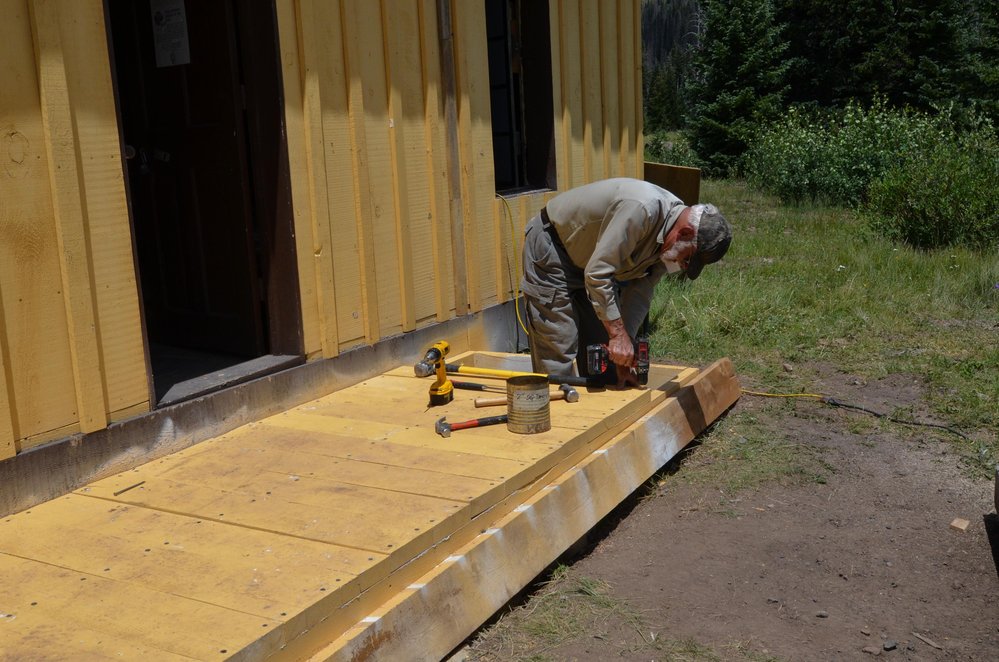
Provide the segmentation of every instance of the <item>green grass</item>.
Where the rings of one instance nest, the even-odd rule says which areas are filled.
[[[722,265],[709,267],[695,283],[671,281],[660,284],[652,308],[652,354],[676,362],[705,364],[726,355],[732,359],[745,387],[762,390],[815,392],[808,369],[786,374],[781,364],[826,364],[871,380],[895,373],[919,374],[925,384],[928,403],[937,418],[968,433],[975,440],[967,443],[954,436],[975,470],[985,477],[999,455],[999,254],[958,249],[919,251],[873,236],[851,210],[820,206],[788,207],[735,181],[704,181],[700,198],[717,205],[734,225],[734,242]]]

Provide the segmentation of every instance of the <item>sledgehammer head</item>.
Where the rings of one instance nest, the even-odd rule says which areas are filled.
[[[445,421],[446,417],[442,417],[436,421],[435,428],[436,432],[441,436],[446,438],[450,436],[451,430],[451,426]]]

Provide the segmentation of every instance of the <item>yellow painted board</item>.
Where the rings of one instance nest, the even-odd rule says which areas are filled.
[[[434,193],[426,156],[430,146],[426,138],[423,54],[419,37],[421,25],[419,3],[414,0],[400,3],[382,0],[382,14],[389,87],[389,118],[395,186],[396,223],[404,324],[404,330],[415,328],[416,321],[436,317],[435,274],[441,267],[434,261],[431,198]]]
[[[644,144],[642,94],[643,89],[641,64],[642,60],[641,13],[641,0],[631,0],[633,20],[633,66],[635,86],[635,126],[637,147],[634,177],[641,179],[644,160]]]
[[[319,421],[322,425],[321,429],[312,431],[283,427],[272,419],[257,427],[253,435],[248,435],[241,440],[244,445],[276,447],[305,454],[350,459],[404,468],[419,468],[451,476],[462,476],[489,481],[505,481],[518,475],[530,465],[524,461],[510,460],[463,452],[448,447],[434,448],[425,448],[395,444],[381,439],[346,436],[330,430],[326,421]]]
[[[564,138],[568,152],[568,162],[565,166],[568,176],[563,188],[565,190],[587,183],[585,165],[584,130],[587,118],[584,113],[583,98],[583,86],[581,64],[581,43],[579,3],[577,0],[559,0],[561,15],[560,33],[561,37],[562,88],[563,104],[562,110]]]
[[[369,561],[371,553],[242,527],[125,505],[110,505],[106,500],[75,494],[34,507],[30,515],[18,513],[4,522],[0,552],[119,582],[124,582],[266,618],[281,619],[304,610],[323,595],[319,588],[341,591],[348,600],[361,591],[356,577],[382,560],[382,554]]]
[[[584,176],[588,182],[606,178],[606,172],[604,168],[603,145],[604,118],[601,106],[602,101],[601,88],[601,57],[598,3],[583,0],[580,5],[580,37],[581,49],[580,54],[583,97],[583,117],[584,125],[583,138],[584,160]]]
[[[336,308],[325,313],[331,316],[325,324],[335,325],[338,341],[353,340],[365,336],[360,281],[360,264],[354,191],[357,181],[352,173],[350,125],[348,119],[347,82],[345,70],[341,16],[338,4],[311,0],[312,24],[304,37],[310,67],[314,67],[319,97],[323,140],[321,156],[325,163],[323,188],[326,196],[325,206],[328,217],[325,222],[329,234],[326,249],[315,258],[331,269],[336,295]]]
[[[421,424],[409,426],[333,416],[299,414],[268,422],[292,429],[319,432],[342,430],[350,436],[368,437],[388,441],[396,445],[410,446],[434,450],[439,449],[532,463],[541,460],[546,454],[558,447],[559,443],[526,442],[509,438],[504,427],[494,434],[486,427],[454,432],[448,439],[437,434],[434,427],[436,419]]]
[[[450,318],[454,312],[454,268],[451,247],[449,189],[447,181],[447,150],[445,142],[446,130],[444,123],[444,113],[437,9],[435,0],[419,0],[419,25],[422,56],[422,75],[424,94],[424,140],[427,146],[426,154],[430,209],[433,263],[438,266],[434,279],[437,321],[444,321]]]
[[[138,645],[124,638],[115,637],[91,628],[86,624],[53,623],[54,616],[44,609],[40,610],[36,608],[18,611],[16,628],[5,628],[6,632],[0,632],[0,649],[5,660],[55,661],[63,659],[66,651],[71,650],[73,662],[106,662],[110,660],[162,660],[166,662],[191,662],[191,657]]]
[[[148,410],[149,394],[131,235],[121,159],[121,152],[106,35],[104,8],[101,2],[69,2],[62,1],[59,19],[66,57],[65,64],[71,102],[74,108],[73,120],[76,124],[77,147],[93,272],[98,338],[109,413],[141,404]]]
[[[32,0],[30,5],[33,34],[36,47],[43,127],[50,166],[49,173],[61,270],[62,290],[69,336],[73,383],[76,391],[77,416],[83,433],[105,428],[107,422],[107,404],[97,329],[93,277],[88,232],[88,215],[84,203],[84,188],[79,163],[77,131],[67,77],[67,56],[59,19],[58,0]]]
[[[421,495],[467,503],[498,487],[498,481],[455,475],[417,467],[404,468],[384,463],[378,463],[298,452],[279,447],[241,443],[247,436],[242,435],[228,439],[228,443],[214,445],[210,452],[202,452],[185,456],[181,453],[170,456],[168,462],[145,465],[133,474],[135,482],[153,477],[162,477],[181,482],[191,482],[210,476],[215,485],[223,489],[234,489],[253,474],[273,474],[304,479],[316,479],[407,494]]]
[[[381,166],[382,170],[373,169],[368,142],[368,109],[365,96],[369,88],[364,86],[365,62],[369,56],[369,50],[376,48],[381,39],[378,25],[367,27],[367,44],[362,46],[362,35],[359,25],[362,19],[357,6],[368,4],[347,0],[340,3],[345,59],[345,78],[348,82],[348,116],[350,128],[352,164],[351,171],[355,179],[354,199],[360,262],[360,289],[363,299],[362,315],[366,339],[370,345],[382,337],[381,311],[379,281],[376,269],[376,210],[378,202],[372,195],[372,178],[382,175],[387,163],[375,163],[375,169]],[[370,43],[372,29],[377,41]],[[383,279],[394,284],[395,277]],[[375,71],[375,75],[382,76],[384,72]]]
[[[552,94],[554,122],[553,129],[554,135],[556,167],[556,189],[563,190],[567,189],[568,148],[564,124],[563,107],[564,102],[563,95],[564,74],[562,70],[562,43],[561,0],[555,0],[549,3],[550,47],[551,69],[553,73],[552,82]]]
[[[403,331],[402,298],[399,286],[402,268],[399,262],[395,208],[393,202],[393,165],[389,132],[388,93],[383,45],[383,28],[379,2],[346,2],[351,19],[345,22],[345,34],[348,40],[353,41],[359,58],[350,63],[350,77],[360,76],[363,103],[368,173],[368,187],[366,191],[371,201],[371,215],[361,221],[371,225],[378,297],[378,338],[385,337]]]
[[[619,167],[621,146],[620,119],[621,114],[618,70],[619,62],[619,39],[620,31],[618,7],[619,3],[598,3],[601,95],[603,136],[603,169],[606,177],[624,176]]]
[[[132,485],[126,474],[98,481],[85,488],[86,494],[118,502],[242,526],[389,555],[405,562],[417,550],[444,537],[461,522],[470,519],[469,506],[451,501],[334,484],[317,480],[292,480],[285,476],[274,475],[253,477],[242,487],[229,491],[218,488],[206,481],[199,483],[181,483],[162,478],[154,478],[135,488],[123,491]]]
[[[119,582],[42,563],[0,554],[0,591],[5,603],[5,611],[16,616],[8,619],[0,633],[0,645],[5,640],[16,641],[20,638],[18,613],[41,613],[51,628],[49,641],[53,651],[66,651],[68,641],[60,632],[69,633],[84,629],[107,633],[112,640],[125,641],[138,648],[147,648],[201,660],[221,660],[258,638],[262,633],[279,624],[278,620],[260,617],[149,589],[125,582]],[[30,628],[31,619],[24,621]]]
[[[633,44],[634,32],[633,26],[640,16],[635,14],[633,4],[628,1],[616,3],[618,14],[618,24],[619,48],[615,59],[619,68],[618,75],[620,84],[618,97],[620,121],[620,158],[619,172],[625,177],[638,177],[638,163],[644,160],[644,155],[639,152],[635,142],[636,132],[636,108],[641,109],[640,91],[635,88],[635,69],[641,67],[635,59],[635,49]]]
[[[0,90],[0,154],[5,155],[0,168],[0,181],[4,182],[0,196],[0,303],[4,307],[1,350],[5,352],[11,427],[22,451],[33,444],[23,439],[77,422],[74,382],[67,377],[72,371],[53,210],[48,158],[40,108],[34,45],[26,1],[10,4],[0,29]]]
[[[313,244],[310,254],[314,258],[320,338],[324,357],[332,357],[338,353],[339,337],[336,316],[337,309],[330,222],[329,196],[326,188],[328,180],[326,153],[327,140],[324,134],[321,82],[326,73],[323,64],[326,54],[322,49],[328,42],[325,34],[321,33],[315,10],[317,4],[312,0],[297,2],[298,18],[298,34],[301,41],[302,69],[303,122],[308,172],[308,197]]]
[[[494,252],[498,249],[492,213],[492,202],[495,195],[495,179],[492,152],[491,117],[487,50],[481,46],[486,43],[485,7],[480,3],[453,3],[453,13],[459,93],[458,117],[465,221],[464,233],[468,266],[468,287],[470,310],[474,312],[484,309],[496,301]]]
[[[301,45],[297,28],[296,0],[276,0],[276,9],[284,95],[284,115],[289,163],[289,177],[293,202],[293,216],[302,320],[303,348],[306,356],[312,356],[322,351],[323,347],[317,284],[316,261],[314,255],[315,238],[313,232],[309,187],[310,179],[309,146],[305,126],[303,67],[299,54]]]

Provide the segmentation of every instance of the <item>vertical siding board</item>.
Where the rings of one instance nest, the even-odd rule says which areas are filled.
[[[344,60],[344,45],[340,9],[336,4],[320,0],[312,0],[316,42],[313,47],[316,55],[323,142],[320,154],[324,162],[328,247],[317,259],[331,264],[336,307],[327,307],[325,324],[335,328],[336,353],[363,340],[365,336],[358,234],[355,203],[355,178],[352,171],[351,140],[348,116],[347,83]]]
[[[0,26],[0,91],[0,142],[7,157],[0,168],[0,303],[4,308],[0,351],[6,352],[4,359],[8,382],[7,405],[14,437],[20,442],[30,436],[66,426],[77,421],[74,382],[66,376],[73,374],[52,206],[53,202],[41,109],[31,23],[26,2],[16,4]]]
[[[149,395],[137,287],[118,133],[102,3],[98,1],[70,2],[62,1],[59,11],[68,86],[78,142],[80,177],[90,240],[89,244],[94,283],[95,312],[106,396],[107,413],[149,408]]]
[[[556,188],[565,189],[567,180],[568,150],[564,117],[564,99],[563,90],[565,78],[562,70],[561,45],[562,38],[561,19],[561,0],[549,0],[550,52],[552,71],[553,130],[555,145],[556,173]]]
[[[581,0],[581,49],[584,113],[584,142],[586,173],[586,182],[605,178],[603,152],[603,133],[605,128],[602,110],[601,77],[600,18],[597,0]]]
[[[6,335],[7,326],[4,314],[3,297],[2,287],[0,287],[0,460],[14,456],[17,452],[17,439],[15,418],[16,414],[12,387],[12,375],[9,369],[9,349],[7,344]],[[0,207],[0,223],[4,221],[2,209]],[[0,286],[4,282],[0,280]]]
[[[351,62],[350,75],[360,77],[366,140],[368,186],[366,192],[370,199],[371,215],[361,221],[372,226],[375,283],[377,289],[378,321],[376,340],[402,331],[401,294],[399,287],[401,276],[397,248],[397,235],[394,202],[394,184],[391,141],[389,131],[387,72],[383,46],[383,30],[379,3],[368,0],[353,0],[347,3],[355,19],[346,21],[344,33],[355,45],[359,58]]]
[[[636,19],[631,2],[618,2],[617,5],[619,14],[618,18],[620,41],[618,46],[619,88],[620,143],[619,166],[621,175],[632,177],[636,176],[636,157],[634,140],[635,134],[635,117],[636,101],[634,69],[636,65],[633,44],[633,23]]]
[[[636,156],[634,177],[642,179],[644,171],[644,144],[642,98],[642,71],[641,64],[642,60],[641,45],[641,0],[631,0],[633,40],[632,46],[634,91],[632,96],[634,100],[635,152]]]
[[[559,0],[561,11],[561,52],[563,103],[563,132],[567,153],[566,179],[563,190],[579,186],[586,181],[584,149],[584,129],[585,121],[582,97],[582,74],[580,60],[580,25],[578,0]]]
[[[363,293],[363,309],[362,316],[365,326],[365,335],[367,342],[372,344],[379,339],[381,329],[378,283],[375,264],[374,204],[370,189],[369,160],[361,61],[362,56],[358,41],[358,17],[354,0],[341,0],[341,24],[344,37],[345,73],[348,82],[348,114],[350,126],[352,165],[351,171],[355,180],[355,216],[358,230],[360,266],[360,288]]]
[[[618,22],[617,3],[599,3],[599,23],[601,63],[601,102],[603,121],[603,156],[604,172],[607,177],[619,176],[623,174],[619,168],[621,146],[618,67],[620,59],[618,55],[618,45],[621,28]]]
[[[458,88],[458,121],[465,225],[464,230],[468,277],[468,288],[470,312],[476,312],[495,302],[495,261],[485,257],[497,249],[492,210],[494,194],[494,174],[492,158],[491,113],[489,101],[487,51],[482,46],[486,41],[484,5],[479,3],[452,2],[455,33]]]
[[[435,268],[434,301],[436,308],[436,321],[441,322],[450,318],[455,309],[453,263],[451,250],[450,209],[448,197],[447,166],[441,74],[441,56],[438,44],[438,17],[434,0],[419,0],[420,19],[420,39],[422,55],[422,77],[424,88],[424,139],[427,147],[426,158],[430,192],[430,208],[433,264]]]
[[[70,342],[70,352],[77,407],[81,430],[87,432],[101,429],[107,425],[107,410],[95,309],[93,273],[90,268],[90,257],[86,210],[72,106],[69,96],[65,60],[58,16],[58,7],[50,0],[32,0],[31,15],[36,48],[43,126],[50,165],[49,169],[64,298]]]
[[[389,117],[393,166],[397,238],[397,249],[401,266],[399,287],[402,295],[403,330],[415,329],[418,321],[435,315],[433,244],[430,213],[431,183],[428,177],[426,154],[428,146],[425,141],[423,68],[421,54],[419,8],[417,0],[398,2],[382,0],[386,62],[389,75]]]
[[[303,349],[308,358],[322,352],[322,335],[320,325],[319,300],[320,294],[317,290],[317,279],[311,206],[308,182],[311,181],[305,126],[303,88],[303,67],[299,56],[300,40],[295,0],[277,0],[276,7],[284,98],[284,116],[286,129],[295,234],[296,256],[302,319]]]
[[[330,212],[326,187],[327,174],[320,80],[325,77],[322,63],[326,60],[324,46],[329,42],[321,34],[313,0],[298,0],[298,31],[300,40],[303,120],[305,156],[308,171],[307,186],[313,244],[309,253],[315,262],[316,294],[320,338],[323,357],[331,357],[338,353],[338,336],[336,322],[336,301],[333,262],[331,258],[331,231],[329,226]]]

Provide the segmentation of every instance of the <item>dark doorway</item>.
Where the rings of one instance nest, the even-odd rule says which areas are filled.
[[[139,280],[156,402],[163,404],[198,395],[288,364],[302,353],[297,282],[276,23],[273,0],[106,0],[112,57]]]

